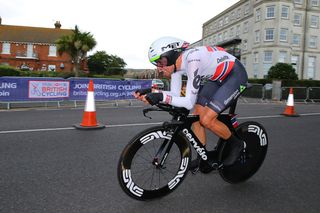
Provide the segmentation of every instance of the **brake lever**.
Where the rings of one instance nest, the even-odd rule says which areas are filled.
[[[164,111],[156,108],[145,108],[147,109],[143,109],[143,113],[144,117],[146,117],[150,119],[152,119],[152,117],[148,116],[147,117],[147,113],[149,113],[151,111]]]

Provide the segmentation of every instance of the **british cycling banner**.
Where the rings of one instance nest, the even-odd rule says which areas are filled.
[[[100,79],[92,79],[94,84],[94,92],[96,100],[116,100],[133,99],[133,92],[138,89],[145,88],[151,88],[151,80],[122,80]],[[79,79],[71,78],[70,81],[70,100],[85,100],[87,93],[89,81],[91,79]]]
[[[68,98],[69,96],[69,83],[68,81],[46,80],[47,81],[41,80],[29,80],[28,85],[28,98],[44,99],[45,98]]]
[[[17,77],[0,77],[0,101],[37,101],[60,100],[64,100],[69,98],[69,81],[62,78],[39,78]]]
[[[48,101],[71,100],[85,100],[87,93],[90,78],[72,78],[68,79],[58,78],[40,78],[18,77],[0,77],[0,101]],[[132,94],[135,90],[143,88],[151,88],[151,80],[121,80],[99,79],[92,79],[94,83],[94,92],[96,100],[117,100],[132,99],[134,98]]]

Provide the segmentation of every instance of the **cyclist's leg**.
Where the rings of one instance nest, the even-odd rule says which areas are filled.
[[[225,109],[229,107],[238,97],[240,94],[240,86],[246,84],[247,80],[247,74],[241,63],[237,60],[233,69],[229,75],[220,85],[221,85],[217,91],[213,93],[210,100],[204,110],[200,112],[200,123],[207,128],[230,144],[232,146],[232,150],[229,157],[224,161],[225,165],[229,165],[233,164],[236,160],[240,152],[243,148],[243,142],[233,135],[227,126],[223,123],[217,119],[219,114]]]
[[[197,122],[193,123],[193,131],[197,137],[204,146],[206,145],[206,135],[204,126],[202,126],[200,122]],[[203,112],[203,109],[204,107],[198,104],[196,104],[193,112],[194,115],[199,115],[202,110]]]
[[[204,109],[208,102],[213,90],[218,90],[219,86],[217,83],[216,86],[213,82],[214,85],[211,85],[209,88],[204,85],[201,86],[198,97],[197,102],[194,108],[193,114],[201,116],[200,115],[200,114]],[[197,137],[204,146],[206,145],[206,135],[205,128],[200,122],[197,122],[193,123],[193,131]],[[197,154],[197,158],[191,161],[189,168],[192,172],[192,173],[196,173],[198,171],[201,159],[202,158],[198,155]]]

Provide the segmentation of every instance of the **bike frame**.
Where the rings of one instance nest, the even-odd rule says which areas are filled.
[[[174,116],[171,122],[166,122],[162,124],[166,128],[175,127],[171,140],[166,139],[161,146],[157,152],[154,162],[158,162],[164,149],[167,146],[159,165],[158,166],[163,167],[165,161],[169,153],[173,143],[176,139],[178,134],[181,132],[188,141],[190,145],[202,159],[202,160],[207,161],[208,159],[208,152],[202,144],[191,128],[193,123],[199,121],[199,115],[187,115],[187,117],[183,119],[183,122],[179,121],[180,117],[176,117]],[[226,125],[230,130],[233,134],[235,132],[235,128],[237,124],[235,117],[236,116],[235,112],[237,101],[236,101],[229,107],[229,114],[219,114],[218,119]],[[218,143],[215,150],[219,151],[222,147],[222,143]],[[220,162],[215,162],[219,168]],[[233,123],[232,120],[235,120]]]

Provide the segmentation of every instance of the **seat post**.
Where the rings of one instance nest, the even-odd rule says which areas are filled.
[[[229,110],[229,114],[235,114],[236,107],[238,99],[236,100],[235,101],[235,102],[231,104]]]

